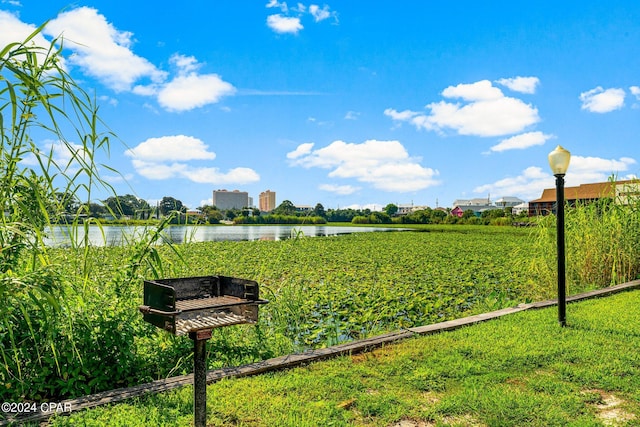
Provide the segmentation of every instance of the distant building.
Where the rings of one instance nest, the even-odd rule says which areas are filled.
[[[611,199],[618,204],[627,204],[640,198],[640,180],[624,180],[626,181],[605,182],[586,184],[582,184],[576,187],[565,187],[564,191],[565,201],[570,206],[574,206],[579,203],[586,204],[594,202],[601,199]],[[529,202],[529,216],[540,215],[545,215],[556,212],[556,188],[549,189],[544,189],[541,198]]]
[[[520,199],[516,197],[502,197],[494,202],[495,205],[503,208],[508,207],[514,207],[519,205],[525,202],[525,201]]]
[[[489,197],[485,198],[465,199],[461,199],[455,200],[450,214],[458,217],[462,217],[465,211],[469,210],[473,211],[475,216],[481,216],[482,212],[490,210],[501,209],[509,207],[515,207],[525,202],[517,197],[506,196],[499,199],[492,203]]]
[[[529,204],[528,202],[524,202],[513,207],[512,210],[512,214],[514,215],[518,215],[523,212],[528,212],[529,208]]]
[[[488,205],[470,205],[456,206],[451,210],[450,214],[454,216],[461,217],[463,216],[465,211],[469,210],[473,212],[475,216],[480,217],[484,211],[495,210],[503,208],[493,205]]]
[[[308,205],[297,205],[295,206],[296,212],[297,212],[301,213],[313,211],[314,209],[312,206]]]
[[[247,192],[242,192],[238,190],[229,191],[225,190],[215,190],[213,193],[213,206],[217,207],[219,210],[242,209],[251,206],[252,202]]]
[[[419,206],[411,204],[412,205],[397,205],[398,209],[396,213],[394,214],[397,216],[407,215],[417,211],[424,210],[428,209],[428,206]]]
[[[458,199],[454,201],[453,206],[453,207],[460,206],[486,206],[491,205],[491,201],[490,201],[489,197],[485,198],[463,199]]]
[[[259,210],[265,212],[269,212],[273,211],[276,207],[276,193],[269,190],[267,190],[259,194]]]

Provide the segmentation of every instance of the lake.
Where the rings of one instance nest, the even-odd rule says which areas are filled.
[[[397,228],[366,227],[319,225],[315,226],[301,225],[280,225],[258,226],[254,225],[212,226],[185,226],[175,225],[165,229],[164,234],[173,242],[177,244],[188,242],[219,241],[283,240],[292,238],[297,236],[318,237],[330,236],[360,232],[372,232],[395,231],[402,230]],[[90,226],[88,232],[88,239],[93,246],[115,246],[125,244],[143,231],[145,227],[121,226]],[[69,246],[71,228],[64,226],[54,226],[47,229],[48,238],[44,241],[48,246]],[[81,241],[84,237],[84,229],[81,225],[76,231],[76,241]]]

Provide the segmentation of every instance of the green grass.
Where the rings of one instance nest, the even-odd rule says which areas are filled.
[[[366,353],[342,357],[289,370],[245,378],[223,380],[208,387],[208,426],[392,426],[402,421],[424,426],[450,425],[467,426],[563,426],[640,425],[640,298],[640,290],[568,305],[568,327],[558,327],[555,308],[523,312],[458,330],[435,335],[418,337]],[[145,426],[150,425],[187,426],[192,424],[192,388],[186,387],[180,390],[150,396],[53,419],[52,426]]]

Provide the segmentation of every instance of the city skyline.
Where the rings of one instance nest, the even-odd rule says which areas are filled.
[[[120,195],[134,194],[152,204],[166,196],[174,197],[190,208],[212,203],[211,191],[218,188],[239,189],[255,196],[269,188],[278,192],[278,201],[289,200],[298,206],[320,203],[326,208],[381,208],[388,204],[450,207],[458,199],[517,197],[529,202],[555,184],[546,157],[559,144],[573,153],[566,179],[568,186],[605,181],[611,174],[623,180],[639,175],[640,60],[634,47],[640,44],[640,4],[631,1],[593,2],[538,2],[524,6],[500,2],[481,3],[464,1],[453,4],[416,1],[368,4],[263,1],[244,4],[198,0],[183,5],[162,1],[149,5],[119,1],[91,0],[69,3],[56,0],[40,4],[10,0],[0,0],[0,45],[20,41],[46,20],[50,21],[33,43],[44,45],[62,35],[65,69],[98,101],[100,116],[113,134],[110,153],[101,153],[98,160],[118,171],[119,175],[104,167],[101,174]],[[70,157],[62,144],[35,133],[33,143],[62,159]]]

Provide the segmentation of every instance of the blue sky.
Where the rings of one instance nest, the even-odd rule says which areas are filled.
[[[513,196],[530,201],[555,184],[546,156],[558,143],[573,153],[566,185],[603,181],[613,173],[621,179],[640,175],[640,3],[635,1],[441,2],[428,1],[380,2],[334,1],[330,3],[261,1],[134,2],[117,0],[65,2],[57,1],[0,0],[0,46],[23,39],[36,26],[50,19],[40,43],[62,34],[65,41],[65,64],[72,76],[99,99],[101,117],[118,137],[104,161],[121,173],[102,172],[120,194],[132,193],[153,203],[165,196],[175,197],[191,208],[210,202],[213,189],[247,190],[257,204],[259,192],[269,189],[277,193],[277,204],[286,199],[299,206],[320,203],[326,208],[365,207],[380,208],[388,203],[451,207],[455,199]]]

